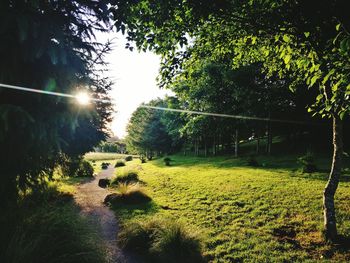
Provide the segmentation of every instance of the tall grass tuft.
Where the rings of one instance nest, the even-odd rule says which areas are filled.
[[[133,156],[129,155],[125,157],[125,160],[126,162],[131,161],[133,160]]]
[[[155,218],[144,221],[133,222],[126,225],[118,235],[118,243],[123,249],[128,250],[141,255],[151,262],[166,262],[173,263],[177,262],[190,263],[203,262],[205,261],[201,253],[202,246],[199,238],[195,231],[191,231],[182,224],[176,221],[160,219]]]
[[[16,216],[16,220],[12,222],[13,227],[6,238],[6,245],[2,245],[0,253],[2,262],[21,263],[35,262],[36,263],[71,263],[78,262],[85,263],[106,262],[103,248],[99,246],[97,234],[92,231],[88,226],[87,222],[80,216],[78,211],[71,201],[64,200],[64,202],[60,201],[62,195],[57,195],[57,200],[53,199],[54,190],[51,189],[49,194],[44,194],[43,199],[38,195],[26,197],[27,200],[19,207]]]
[[[116,185],[122,183],[135,183],[139,182],[139,180],[138,171],[133,169],[124,169],[123,171],[119,173],[112,179],[111,183],[112,185]]]
[[[145,203],[151,201],[151,198],[145,193],[143,189],[138,183],[134,184],[126,183],[121,183],[117,185],[116,190],[117,193],[111,194],[106,197],[105,202],[106,203],[116,204],[120,203],[129,204],[138,204]]]
[[[126,165],[124,160],[120,159],[116,161],[115,167],[121,167]]]

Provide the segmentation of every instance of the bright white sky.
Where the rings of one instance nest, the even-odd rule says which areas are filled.
[[[109,64],[108,67],[109,71],[108,76],[110,76],[115,83],[110,94],[115,103],[115,108],[116,112],[112,123],[111,128],[115,135],[122,138],[126,135],[126,126],[131,115],[136,108],[143,102],[147,102],[158,97],[163,97],[167,94],[171,94],[171,92],[166,90],[162,90],[157,87],[156,80],[160,64],[160,57],[150,52],[145,53],[136,51],[132,52],[125,48],[126,38],[121,34],[112,33],[107,35],[98,34],[97,39],[100,42],[105,42],[107,38],[112,39],[116,37],[113,42],[114,49],[110,54],[106,55],[106,60]]]

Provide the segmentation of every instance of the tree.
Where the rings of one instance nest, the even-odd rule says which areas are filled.
[[[137,108],[130,119],[127,128],[128,135],[126,139],[127,147],[129,151],[141,153],[146,155],[148,159],[152,159],[155,152],[156,153],[170,153],[173,145],[171,136],[168,133],[165,125],[163,124],[161,119],[163,112],[157,111],[153,109],[146,108],[143,106],[164,106],[164,101],[158,100],[154,100],[147,104],[144,104]]]
[[[5,0],[0,2],[0,33],[1,37],[0,50],[1,59],[0,66],[0,83],[16,85],[43,90],[74,94],[83,87],[94,97],[107,100],[107,93],[110,88],[111,84],[107,79],[99,77],[96,67],[104,64],[103,59],[104,52],[108,51],[110,47],[95,42],[94,35],[95,30],[106,31],[109,24],[109,15],[106,1],[49,1],[45,0],[31,1],[20,0],[16,1]],[[24,189],[37,186],[42,177],[50,175],[61,154],[65,153],[72,157],[80,155],[89,150],[98,142],[106,136],[107,124],[110,119],[111,104],[105,101],[92,103],[86,108],[78,107],[75,102],[66,98],[28,93],[0,88],[0,131],[1,161],[0,172],[1,176],[0,193],[0,206],[12,204],[16,201],[18,187]]]
[[[288,87],[293,90],[299,83],[304,83],[310,87],[317,87],[319,91],[314,104],[310,109],[314,113],[333,120],[333,139],[334,151],[330,176],[324,192],[324,225],[326,238],[334,242],[337,238],[337,234],[334,201],[334,196],[338,186],[342,165],[343,145],[342,120],[350,110],[349,97],[350,93],[349,76],[350,63],[349,56],[350,48],[349,19],[347,19],[347,0],[300,1],[290,0],[276,2],[271,0],[231,1],[171,1],[152,3],[148,0],[124,3],[120,1],[114,1],[119,4],[115,11],[118,28],[122,30],[126,28],[129,40],[135,41],[137,47],[144,49],[150,48],[163,55],[163,66],[161,75],[165,84],[180,72],[181,62],[189,57],[189,51],[193,57],[196,53],[209,52],[214,57],[224,57],[230,59],[234,68],[258,62],[262,63],[267,77],[276,76],[283,79],[287,75],[295,81]],[[188,36],[192,37],[194,44],[187,52],[177,49],[178,45],[188,44]]]

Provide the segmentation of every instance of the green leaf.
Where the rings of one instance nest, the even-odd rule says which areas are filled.
[[[340,23],[336,25],[336,30],[339,31],[341,26],[341,23]]]
[[[287,54],[284,58],[284,63],[287,64],[290,62],[291,57],[292,56],[288,54],[288,56]]]
[[[345,115],[347,112],[348,111],[344,111],[340,112],[339,116],[341,120],[343,120]]]
[[[319,77],[320,76],[316,75],[312,77],[310,82],[310,86],[313,86],[319,78]]]
[[[319,94],[316,98],[317,101],[319,101],[323,98],[323,94]]]
[[[283,34],[283,41],[288,42],[286,43],[290,42],[290,37],[289,36],[285,34],[284,36]]]
[[[310,32],[304,32],[305,37],[308,38],[310,36]]]

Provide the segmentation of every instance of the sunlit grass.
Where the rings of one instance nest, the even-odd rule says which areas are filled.
[[[96,160],[112,160],[123,159],[130,155],[125,154],[113,153],[95,152],[91,152],[86,154],[85,154],[84,158],[89,161]]]
[[[142,165],[139,174],[139,178],[146,183],[146,189],[153,201],[151,205],[145,206],[120,206],[115,208],[117,215],[121,218],[121,222],[126,223],[132,220],[145,220],[155,215],[181,219],[189,225],[193,225],[201,229],[206,235],[204,253],[209,261],[216,262],[235,262],[246,261],[251,262],[316,261],[322,258],[329,258],[333,260],[346,261],[350,259],[350,252],[346,250],[335,249],[323,242],[321,231],[323,222],[322,207],[322,194],[326,181],[329,161],[325,158],[319,160],[317,165],[326,171],[310,175],[301,173],[295,156],[287,156],[257,157],[260,167],[247,167],[245,159],[235,159],[228,157],[216,157],[206,158],[179,156],[170,156],[174,161],[170,167],[165,165],[162,158]],[[350,186],[349,177],[344,175],[336,196],[336,202],[338,213],[339,232],[346,235],[350,234],[350,206],[348,201],[350,197]],[[137,160],[127,163],[127,167],[139,165]]]

